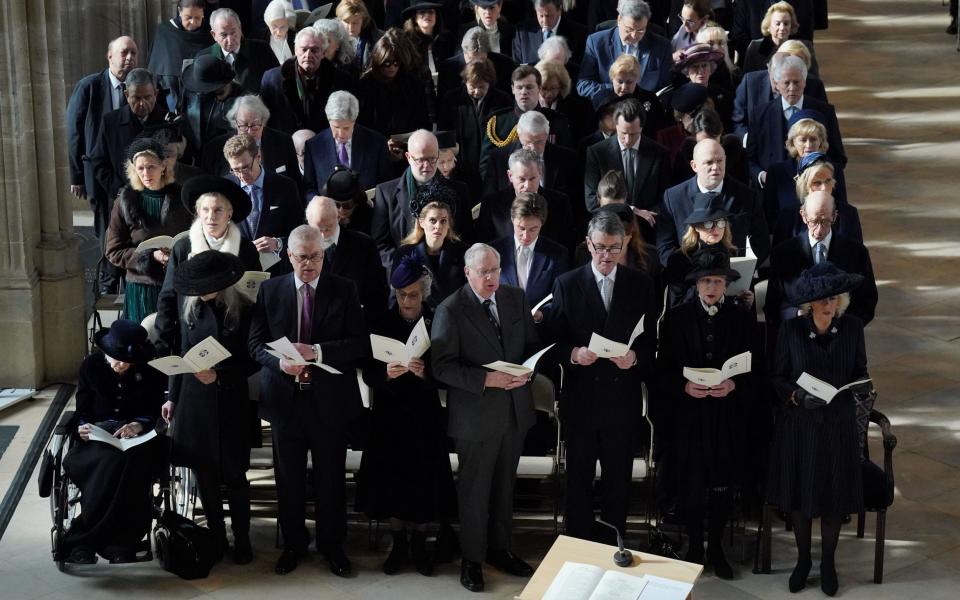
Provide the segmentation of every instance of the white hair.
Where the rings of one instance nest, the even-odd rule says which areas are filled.
[[[539,60],[550,60],[550,58],[558,54],[563,56],[562,62],[565,64],[571,59],[572,53],[566,39],[562,36],[553,36],[542,43],[537,53]]]
[[[337,219],[338,213],[338,209],[335,201],[331,198],[324,196],[318,195],[313,197],[306,207],[305,214],[308,220],[310,215],[314,214],[318,220],[327,215]]]
[[[486,253],[490,253],[496,258],[498,267],[500,263],[500,255],[498,251],[490,245],[483,243],[475,243],[464,253],[464,264],[471,269],[477,265]]]
[[[264,11],[263,20],[269,26],[273,21],[285,19],[289,22],[293,21],[295,24],[296,15],[292,3],[285,0],[272,0],[267,6]]]
[[[647,2],[643,0],[619,0],[617,10],[619,16],[632,18],[637,20],[651,17],[651,10]]]
[[[798,57],[790,55],[784,58],[779,64],[772,63],[773,75],[774,81],[780,82],[782,74],[785,70],[798,70],[801,74],[801,78],[805,80],[807,76],[808,72],[806,65],[802,59]]]
[[[317,31],[325,36],[327,43],[324,48],[329,46],[332,40],[338,42],[338,50],[334,59],[344,64],[348,64],[352,62],[356,54],[356,50],[343,23],[338,19],[319,19],[311,26]]]
[[[270,117],[270,111],[260,97],[255,95],[245,95],[236,99],[226,115],[227,122],[235,122],[237,114],[241,108],[245,109],[257,115],[265,127]]]
[[[532,134],[540,134],[542,133],[549,134],[550,129],[550,125],[546,116],[539,112],[534,110],[530,110],[522,114],[519,119],[517,125],[517,130]]]
[[[469,52],[476,52],[489,53],[491,50],[489,38],[486,32],[481,27],[477,26],[467,30],[462,39],[461,44],[461,48],[464,53]]]
[[[535,151],[522,148],[511,153],[508,159],[508,167],[511,171],[515,170],[518,166],[535,166],[539,169],[539,156]]]
[[[328,45],[326,37],[320,32],[310,27],[306,27],[297,32],[294,42],[295,46],[299,45],[302,38],[309,37],[320,41],[321,52],[325,52]]]
[[[359,101],[354,95],[346,91],[341,90],[331,93],[325,106],[325,113],[328,121],[343,120],[355,122],[359,114]]]
[[[220,21],[227,19],[233,19],[239,27],[241,24],[240,16],[233,10],[229,8],[220,8],[213,11],[210,16],[209,21],[211,27],[215,26]]]
[[[288,238],[288,248],[292,250],[297,247],[301,247],[305,244],[319,241],[321,237],[320,231],[316,228],[309,225],[300,225],[292,230]]]

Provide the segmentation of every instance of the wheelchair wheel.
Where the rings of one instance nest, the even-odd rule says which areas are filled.
[[[192,519],[197,496],[197,492],[195,478],[192,472],[189,468],[180,466],[171,466],[172,470],[170,482],[170,498],[173,505],[172,507],[175,512],[189,519]]]
[[[60,469],[58,457],[54,484],[50,498],[50,504],[51,516],[53,524],[51,528],[51,538],[52,554],[59,570],[63,571],[68,557],[63,547],[63,540],[79,510],[80,490]]]

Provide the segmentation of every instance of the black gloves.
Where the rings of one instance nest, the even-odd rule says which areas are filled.
[[[794,394],[794,398],[797,405],[809,410],[815,410],[827,405],[826,401],[809,393],[802,388],[798,388]]]

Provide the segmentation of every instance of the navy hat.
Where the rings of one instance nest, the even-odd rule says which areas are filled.
[[[195,214],[196,200],[205,193],[217,193],[223,195],[230,203],[233,211],[231,220],[236,223],[244,221],[250,213],[252,206],[250,198],[244,190],[236,183],[227,179],[207,174],[202,174],[191,178],[184,183],[181,192],[181,199],[185,207],[191,214]]]
[[[392,272],[390,278],[390,285],[395,289],[400,289],[409,286],[418,281],[427,273],[427,269],[418,255],[414,253],[410,253],[402,256]]]
[[[155,156],[158,160],[163,161],[166,153],[166,148],[161,144],[150,137],[135,138],[128,147],[127,152],[127,161],[132,162],[140,154],[147,154]]]
[[[230,253],[212,250],[207,250],[195,255],[188,260],[178,265],[174,274],[174,288],[177,293],[189,296],[198,296],[223,290],[237,283],[243,277],[245,270],[243,262],[236,256]]]
[[[863,280],[863,276],[844,272],[829,261],[824,261],[803,271],[791,287],[790,301],[793,306],[834,296],[851,291],[859,286]]]
[[[703,244],[690,255],[692,269],[685,279],[689,282],[694,282],[704,277],[713,276],[724,276],[729,283],[740,279],[740,273],[730,267],[730,256],[726,248],[719,244],[708,245]]]
[[[798,165],[797,172],[798,177],[808,168],[818,163],[827,163],[832,164],[827,156],[823,153],[817,151],[815,152],[811,152],[802,157]]]
[[[191,92],[200,93],[207,93],[219,90],[235,79],[234,69],[225,61],[217,58],[211,54],[204,54],[195,59],[192,63],[183,70],[182,84],[185,89]]]
[[[438,16],[440,15],[440,10],[443,6],[442,4],[431,2],[415,2],[402,11],[401,15],[404,20],[411,17],[414,17],[417,11],[421,11],[432,10],[436,11]]]
[[[723,51],[714,50],[710,44],[704,43],[698,43],[690,46],[682,50],[679,58],[675,64],[675,70],[680,72],[684,68],[693,64],[705,62],[711,62],[716,63],[723,59],[724,55]]]
[[[811,119],[826,127],[827,121],[823,113],[812,109],[802,109],[795,111],[787,123],[787,128],[788,132],[798,121],[805,119]]]
[[[120,319],[113,322],[110,327],[99,330],[94,335],[94,343],[108,356],[120,361],[133,364],[144,363],[154,358],[156,354],[155,348],[149,340],[147,330],[136,322],[126,319]]]
[[[334,170],[328,178],[320,194],[339,202],[358,201],[360,196],[365,194],[360,183],[359,174],[342,165],[337,165]]]
[[[723,207],[723,199],[719,194],[713,193],[698,193],[694,199],[694,209],[684,221],[684,225],[692,225],[712,220],[722,219],[730,217],[732,214]]]
[[[692,82],[688,82],[673,91],[671,95],[671,105],[674,111],[686,114],[692,113],[697,109],[701,107],[708,97],[708,88]]]

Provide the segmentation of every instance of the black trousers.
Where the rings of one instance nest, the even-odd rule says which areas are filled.
[[[223,509],[223,500],[220,489],[221,484],[227,488],[226,495],[230,511],[231,528],[235,539],[239,537],[247,537],[249,533],[251,508],[250,487],[245,472],[241,471],[230,473],[218,473],[216,469],[201,469],[193,469],[197,482],[197,487],[206,517],[208,526],[216,535],[225,534],[225,521]]]
[[[597,460],[601,467],[600,494],[601,519],[617,527],[622,536],[626,526],[636,433],[634,427],[623,426],[589,429],[568,425],[566,429],[566,461],[567,467],[565,524],[567,536],[616,545],[616,535],[607,527],[597,524],[594,519],[593,493]]]
[[[328,547],[341,545],[346,537],[345,473],[346,439],[343,429],[325,427],[317,409],[317,400],[311,392],[299,392],[294,395],[296,410],[294,418],[272,421],[272,430],[279,508],[279,518],[284,548],[304,552],[309,544],[309,533],[305,526],[307,494],[307,451],[311,454],[316,524],[316,546],[322,552]]]
[[[518,465],[526,432],[514,427],[493,439],[478,441],[455,439],[459,463],[458,484],[458,504],[461,529],[460,536],[461,554],[464,560],[479,562],[484,561],[487,549],[510,550],[512,538],[513,503],[513,490]]]

